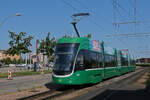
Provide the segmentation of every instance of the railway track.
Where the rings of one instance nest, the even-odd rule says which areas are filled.
[[[29,96],[17,99],[18,100],[50,100],[55,98],[58,97],[71,93],[75,91],[89,86],[90,85],[76,86],[61,86],[57,87],[57,84],[54,88],[54,89],[44,92]]]
[[[33,95],[26,97],[20,98],[17,100],[32,100],[40,98],[48,95],[52,95],[55,91],[56,90],[51,90],[44,92]]]
[[[104,87],[105,88],[109,86],[111,82],[112,83],[119,84],[119,83],[132,77],[135,75],[136,75],[140,72],[141,74],[142,72],[145,73],[142,71],[146,71],[142,68],[139,68],[135,71],[137,72],[133,72],[134,74],[130,76],[126,77],[124,76],[128,75],[126,74],[122,76],[119,77],[125,77],[124,78],[119,80],[117,79],[118,77],[116,79],[114,78],[108,80],[104,80],[106,81],[100,83],[100,84],[93,85],[79,86],[68,87],[66,86],[67,87],[64,86],[50,90],[45,92],[39,93],[35,95],[32,95],[30,96],[17,99],[18,100],[49,100],[63,97],[67,97],[66,96],[75,92],[84,90],[87,91],[93,90],[93,88],[96,89],[99,87],[102,88]],[[83,98],[88,97],[90,96],[86,96],[89,94],[86,95],[82,97],[79,96],[79,98],[74,98],[74,100],[83,100]],[[94,93],[95,95],[95,92]]]

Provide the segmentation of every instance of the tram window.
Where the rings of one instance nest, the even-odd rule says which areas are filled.
[[[92,68],[98,68],[98,58],[97,60],[98,56],[97,53],[93,52],[90,53],[91,64]]]
[[[128,59],[124,57],[122,57],[122,66],[128,66]]]
[[[115,55],[112,55],[111,58],[111,66],[113,66],[113,68],[116,64],[116,62]]]
[[[79,50],[78,56],[76,62],[75,70],[79,70],[88,69],[102,67],[103,66],[102,61],[102,54],[87,50],[81,50],[80,52]]]
[[[75,69],[77,70],[90,69],[92,65],[90,60],[89,53],[90,55],[90,51],[86,50],[81,50],[80,52],[79,50],[78,56],[76,62]]]
[[[76,62],[76,70],[79,70],[84,69],[84,52],[85,51],[81,50],[78,55]]]
[[[103,67],[103,65],[102,54],[100,52],[98,55],[98,65],[99,67]]]
[[[113,55],[105,54],[105,67],[115,67],[116,63],[115,64],[116,60],[115,62],[115,56]]]
[[[133,60],[133,64],[135,67],[136,63],[135,60]]]
[[[90,54],[90,51],[86,50],[84,50],[84,64],[86,69],[90,69],[91,68],[91,64],[90,57],[89,58]]]
[[[131,60],[131,65],[135,66],[133,65],[135,65],[135,60]]]

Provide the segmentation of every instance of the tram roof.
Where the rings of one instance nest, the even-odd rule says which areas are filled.
[[[71,38],[61,38],[56,42],[59,43],[81,43],[85,41],[89,41],[89,38],[85,37],[73,37]]]
[[[93,40],[87,37],[68,37],[66,38],[62,38],[58,39],[57,43],[59,44],[60,43],[80,43],[80,49],[88,49],[94,51],[101,52],[101,46],[100,45],[101,41],[95,40]],[[105,48],[104,53],[109,54],[114,54],[114,53],[116,49],[108,46],[108,45],[104,43],[104,50]],[[116,50],[119,51],[121,50]]]

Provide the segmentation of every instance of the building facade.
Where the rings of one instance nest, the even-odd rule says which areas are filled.
[[[46,55],[43,55],[43,53],[39,53],[37,58],[36,54],[31,54],[31,58],[34,64],[34,62],[39,62],[44,63],[42,62],[47,63],[48,63],[48,59]],[[37,59],[38,57],[38,61]]]
[[[140,59],[136,59],[136,63],[150,63],[150,58],[138,58]]]
[[[6,54],[6,50],[0,50],[0,60],[7,59],[5,58],[10,58],[11,60],[15,59],[18,60],[22,57],[19,55],[10,55]]]

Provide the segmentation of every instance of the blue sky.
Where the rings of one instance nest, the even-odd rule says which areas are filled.
[[[30,48],[35,52],[35,39],[42,39],[46,36],[47,32],[51,32],[51,36],[54,37],[59,38],[66,34],[70,35],[75,34],[73,27],[70,23],[72,20],[70,16],[75,13],[85,12],[89,12],[90,16],[84,19],[77,24],[77,26],[82,37],[83,36],[89,33],[93,34],[92,35],[92,39],[99,40],[104,40],[106,44],[112,47],[119,49],[124,49],[128,48],[136,57],[150,57],[150,55],[146,53],[140,53],[142,52],[146,52],[150,50],[149,41],[149,37],[129,37],[131,38],[125,37],[106,37],[106,35],[111,34],[117,34],[114,30],[114,26],[111,24],[114,22],[112,0],[0,0],[0,23],[7,17],[21,12],[22,16],[9,18],[0,28],[0,49],[5,49],[9,48],[8,42],[10,41],[9,37],[8,30],[19,33],[20,32],[27,32],[27,34],[34,36],[32,43],[34,45]],[[116,12],[116,22],[122,22],[133,21],[133,0],[118,0],[118,6]],[[148,13],[150,8],[149,3],[150,5],[150,0],[137,0],[137,20],[150,20],[150,13]],[[119,30],[118,28],[118,33],[131,33],[135,32],[134,29],[134,25],[120,25]],[[136,32],[150,32],[149,27],[150,29],[150,23],[141,23],[137,25]]]

